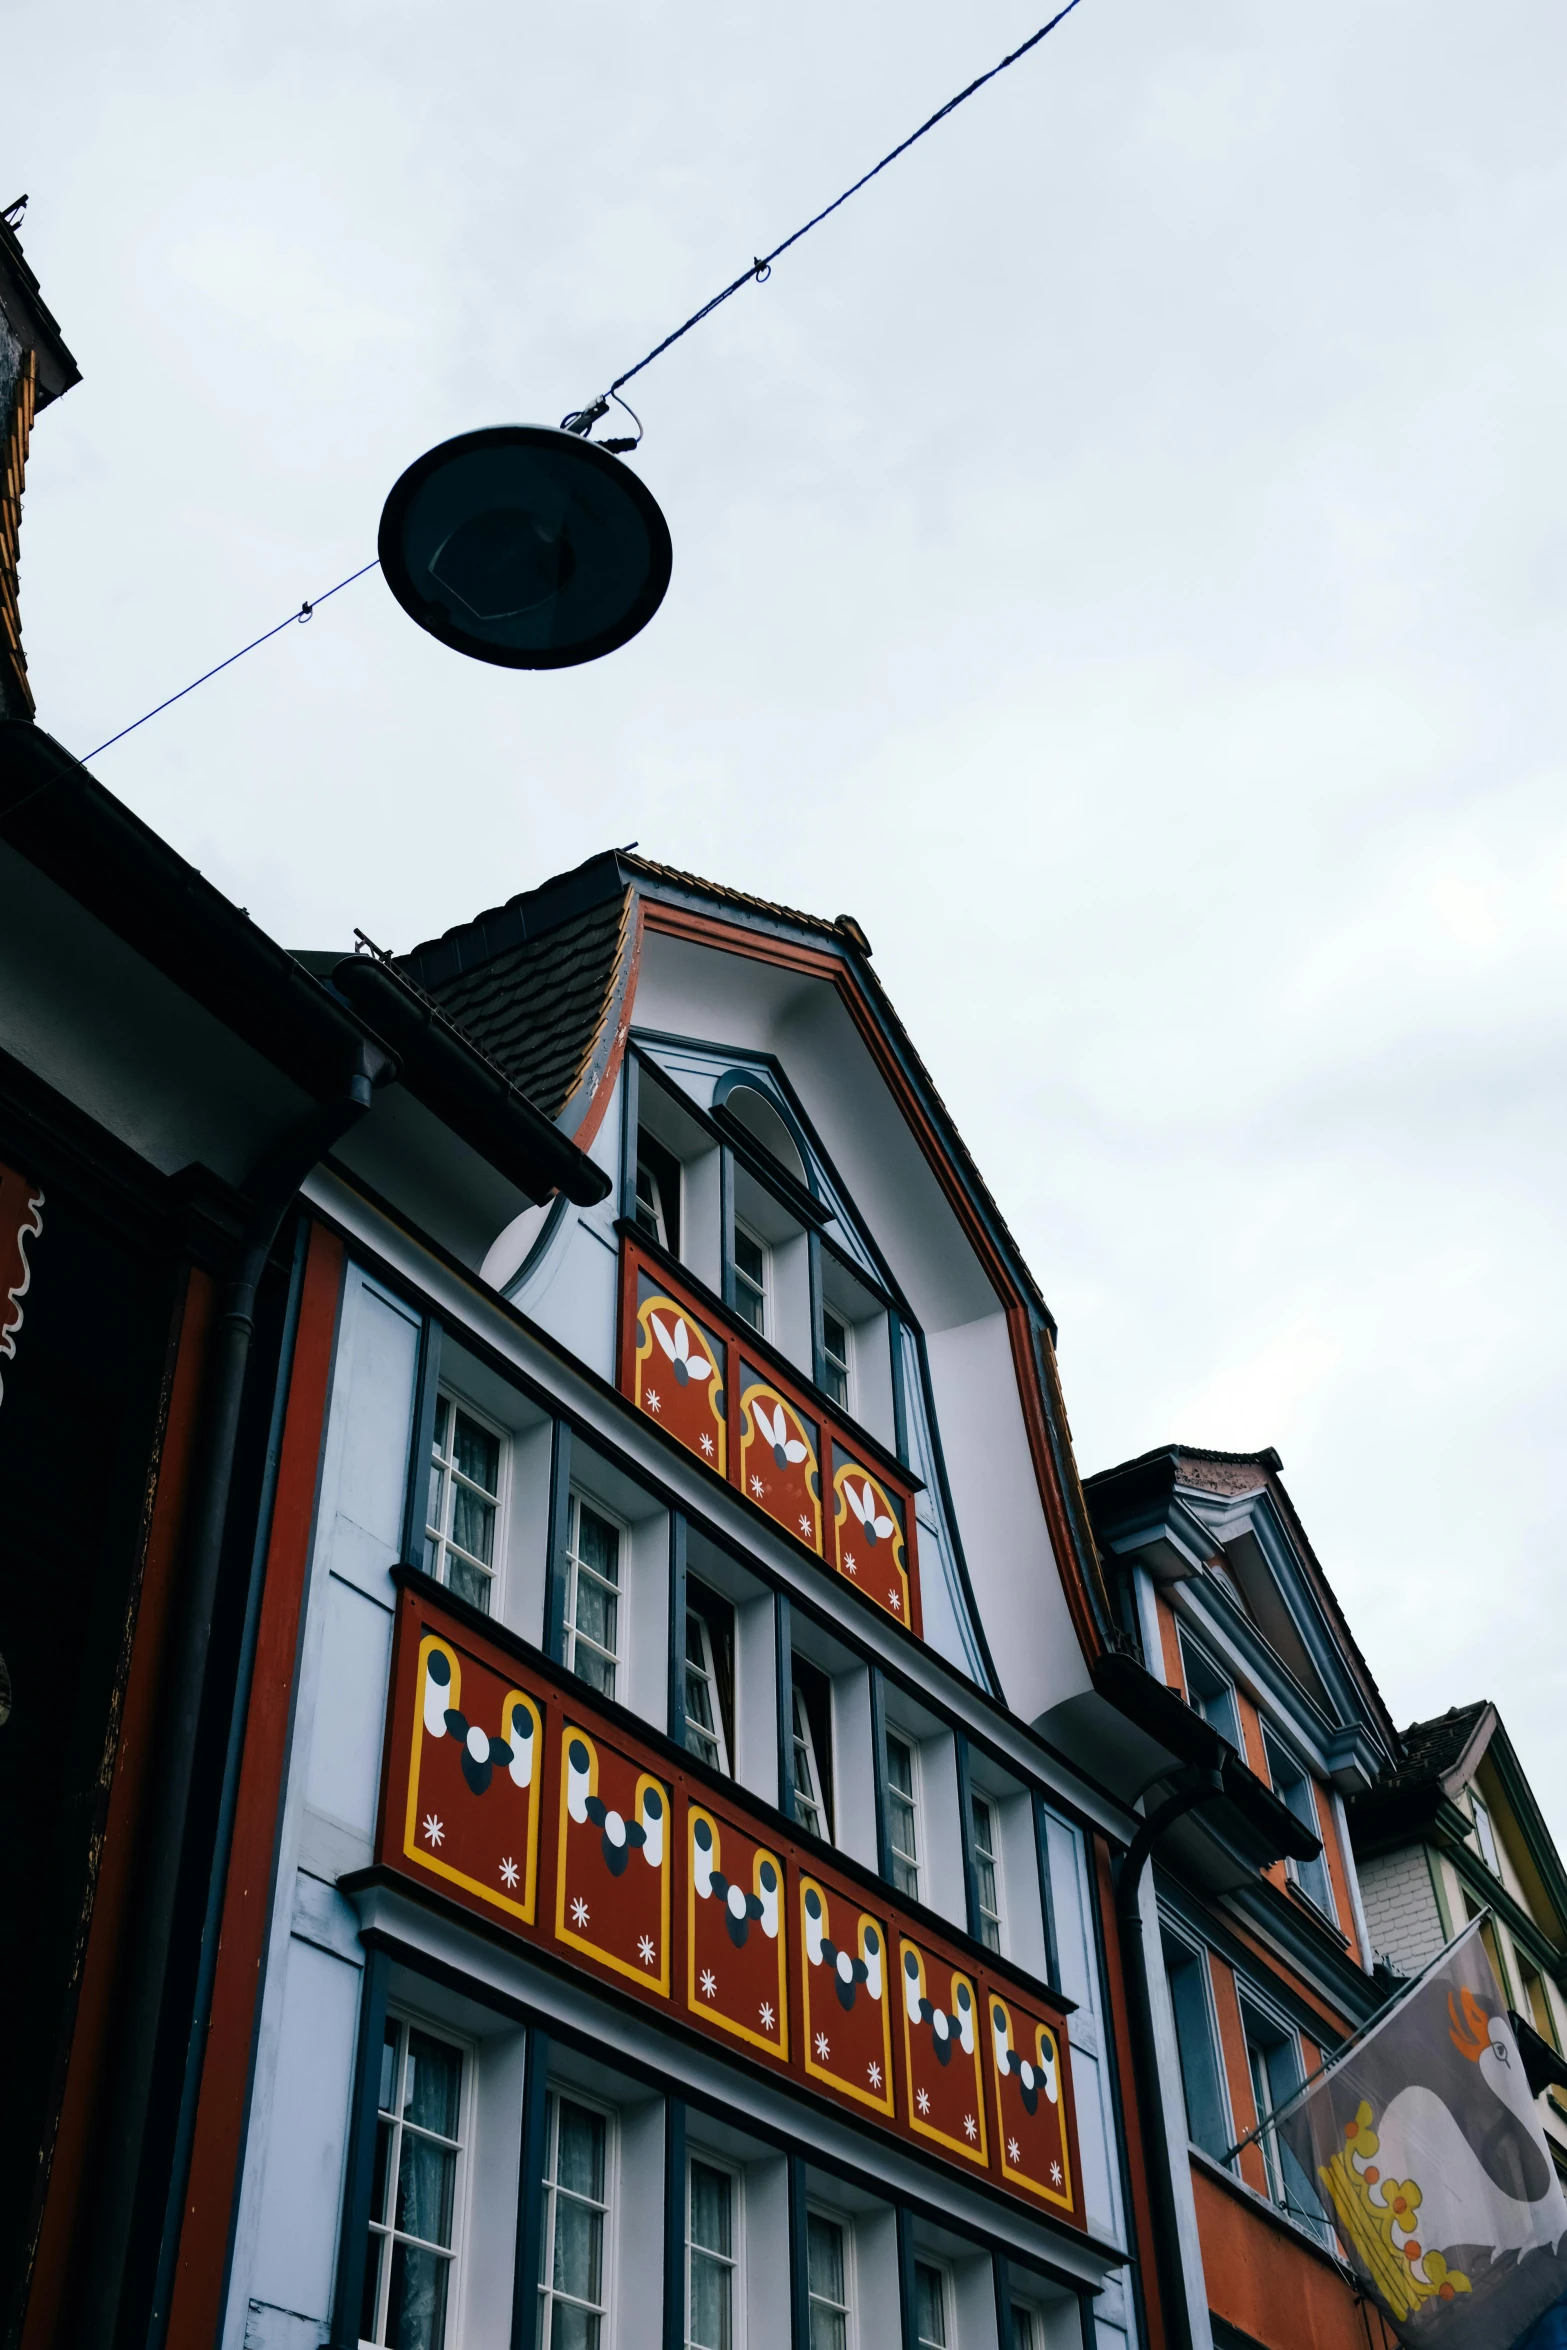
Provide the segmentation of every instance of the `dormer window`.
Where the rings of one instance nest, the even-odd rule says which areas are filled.
[[[680,1205],[681,1173],[679,1161],[644,1128],[638,1130],[635,1190],[635,1220],[640,1230],[671,1255],[680,1254]]]
[[[1322,1831],[1312,1779],[1302,1766],[1266,1732],[1264,1743],[1273,1790],[1304,1827],[1321,1840]],[[1336,1915],[1330,1875],[1324,1856],[1308,1861],[1291,1861],[1287,1864],[1290,1877],[1320,1913],[1336,1923]]]
[[[1239,1753],[1243,1751],[1235,1690],[1230,1682],[1203,1650],[1187,1639],[1183,1631],[1181,1638],[1181,1650],[1189,1702],[1195,1711]]]
[[[769,1249],[755,1234],[737,1221],[734,1238],[734,1287],[736,1311],[760,1335],[768,1335]]]
[[[1499,1877],[1501,1873],[1498,1850],[1489,1809],[1472,1787],[1469,1792],[1469,1801],[1474,1825],[1475,1839],[1482,1858],[1491,1872]]]

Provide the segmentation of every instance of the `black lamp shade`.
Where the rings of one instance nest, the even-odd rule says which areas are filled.
[[[395,483],[382,512],[378,549],[382,571],[397,600],[419,625],[454,649],[487,662],[518,668],[556,668],[589,661],[615,649],[639,631],[659,607],[671,578],[672,552],[667,523],[649,490],[617,457],[574,435],[541,426],[497,426],[456,437],[420,456]]]

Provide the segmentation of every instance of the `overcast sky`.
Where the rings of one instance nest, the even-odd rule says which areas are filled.
[[[1063,1378],[1085,1472],[1170,1440],[1281,1451],[1291,1491],[1399,1721],[1484,1695],[1497,1699],[1557,1833],[1567,1841],[1562,1545],[1564,1036],[1567,291],[1567,16],[1548,0],[1340,0],[1306,9],[1218,0],[1085,0],[1057,33],[642,379],[643,473],[671,522],[676,570],[663,612],[630,648],[589,668],[537,677],[465,663],[417,632],[373,575],[98,762],[97,773],[288,945],[411,944],[602,847],[622,843],[791,904],[860,918],[890,989],[1060,1318]],[[10,188],[32,195],[23,241],[86,379],[36,429],[24,540],[23,625],[42,722],[79,753],[371,556],[385,490],[428,443],[495,420],[557,421],[1040,21],[1021,0],[889,5],[514,7],[456,0],[89,4],[13,26]]]

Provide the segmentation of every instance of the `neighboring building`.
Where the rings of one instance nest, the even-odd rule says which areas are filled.
[[[32,719],[34,706],[22,645],[19,594],[19,546],[22,503],[31,431],[37,413],[80,381],[80,373],[40,292],[38,279],[25,260],[17,232],[28,201],[24,195],[0,211],[0,722]]]
[[[1405,1977],[1419,1973],[1465,1925],[1483,1917],[1482,1938],[1509,2007],[1531,2082],[1538,2083],[1546,2137],[1559,2172],[1567,2179],[1567,2000],[1567,1874],[1495,1705],[1480,1701],[1413,1725],[1400,1736],[1396,1758],[1350,1808],[1350,1823],[1369,1932],[1375,1948]]]
[[[1237,1454],[1174,1446],[1090,1477],[1084,1486],[1095,1530],[1111,1566],[1128,1636],[1145,1665],[1267,1784],[1321,1845],[1317,1856],[1258,1867],[1224,1835],[1218,1814],[1199,1809],[1173,1827],[1156,1854],[1147,1938],[1164,1962],[1150,1969],[1176,2223],[1182,2238],[1191,2341],[1223,2350],[1366,2350],[1366,2316],[1342,2274],[1314,2192],[1272,2133],[1236,2150],[1337,2044],[1368,2019],[1392,1988],[1368,1928],[1344,1804],[1370,1790],[1398,1751],[1393,1726],[1285,1489],[1277,1453]]]

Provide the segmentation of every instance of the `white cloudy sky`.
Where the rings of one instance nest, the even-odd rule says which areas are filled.
[[[665,610],[632,648],[587,670],[534,678],[461,662],[412,629],[374,576],[103,759],[97,772],[289,945],[347,943],[355,923],[402,947],[602,846],[624,842],[791,903],[853,914],[1050,1297],[1083,1467],[1172,1440],[1281,1450],[1289,1484],[1400,1720],[1485,1693],[1500,1701],[1547,1810],[1567,1837],[1560,1575],[1567,782],[1563,14],[1547,0],[1330,0],[1306,9],[1218,0],[1086,0],[1053,38],[647,376],[642,471],[671,519],[677,567]],[[559,418],[1037,23],[1023,0],[851,8],[622,0],[590,11],[450,0],[121,8],[87,0],[16,28],[9,174],[33,198],[24,238],[86,379],[37,429],[24,550],[26,636],[44,723],[80,752],[368,557],[386,487],[427,443],[488,421]]]

